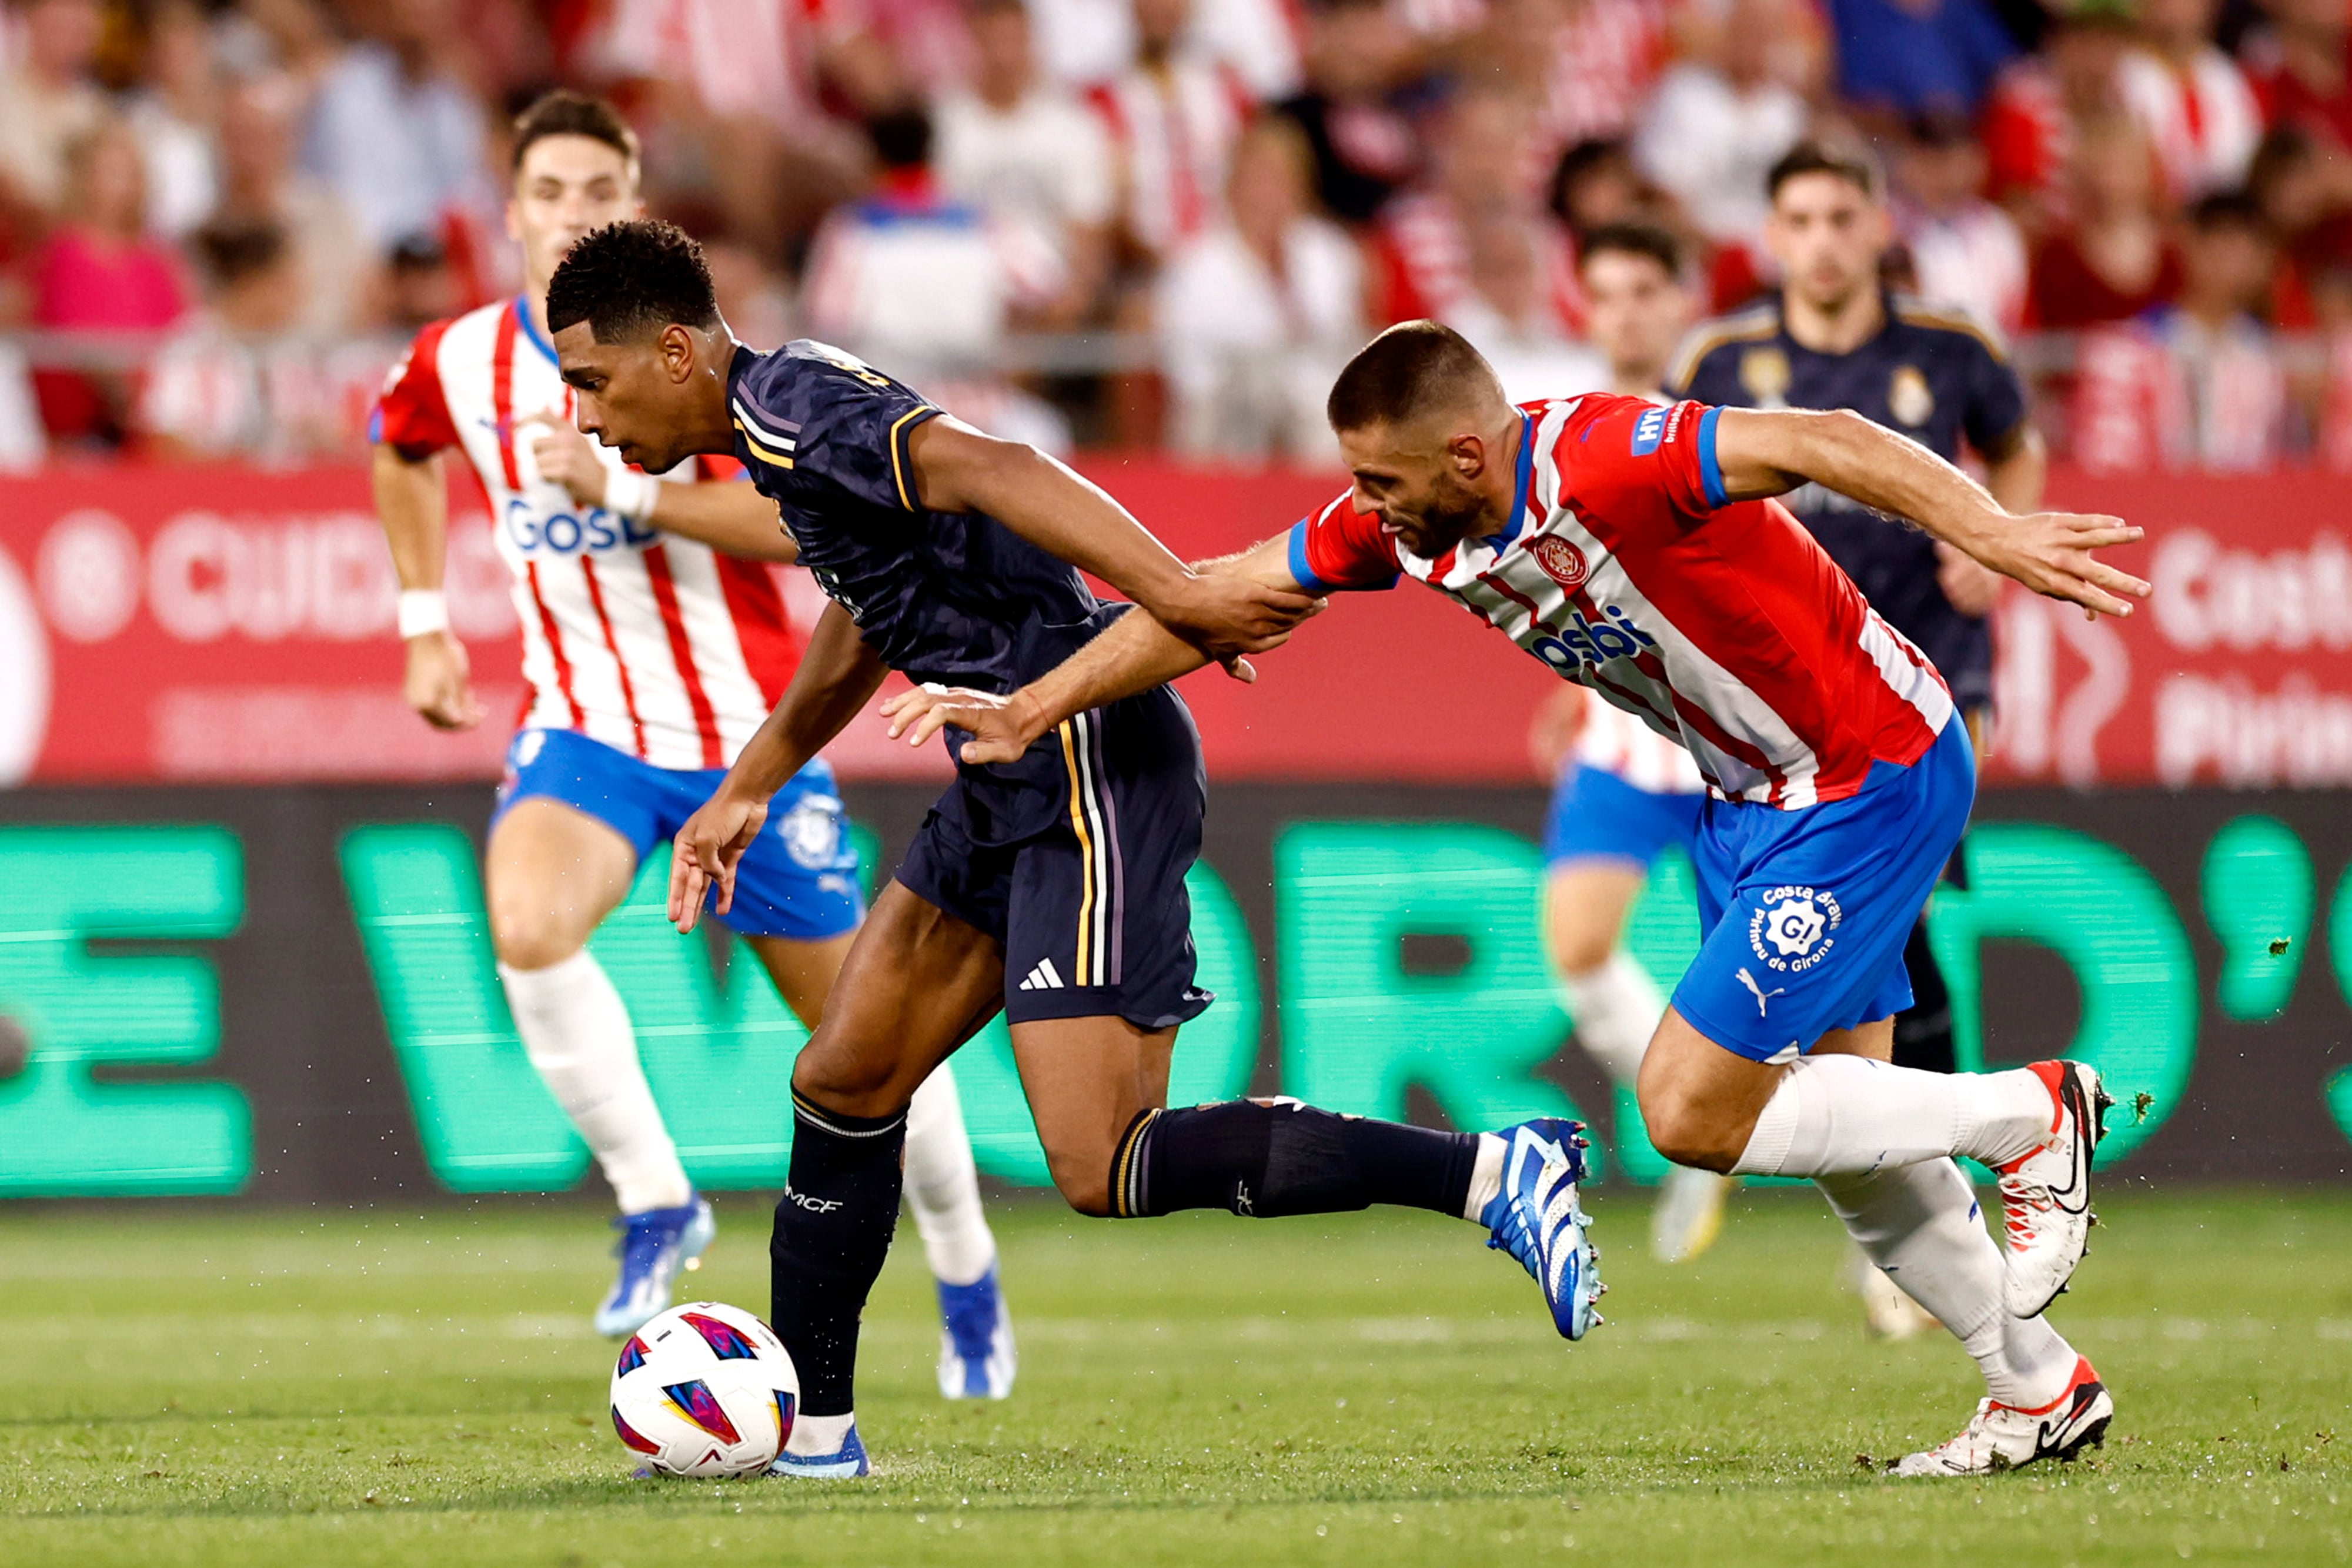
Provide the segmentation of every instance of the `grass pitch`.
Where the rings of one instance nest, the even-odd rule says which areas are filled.
[[[1869,1344],[1838,1277],[1842,1233],[1808,1193],[1745,1196],[1715,1251],[1675,1270],[1648,1262],[1639,1199],[1596,1193],[1613,1322],[1573,1348],[1553,1337],[1530,1281],[1467,1227],[1412,1214],[1250,1223],[1213,1215],[1111,1226],[1028,1200],[995,1208],[1023,1360],[1018,1393],[1003,1405],[946,1405],[933,1392],[934,1315],[909,1227],[868,1312],[860,1424],[885,1472],[866,1483],[635,1482],[603,1412],[611,1351],[586,1328],[604,1272],[597,1213],[576,1202],[344,1215],[121,1208],[19,1210],[0,1220],[0,1563],[443,1564],[866,1563],[1627,1563],[1673,1564],[2029,1564],[2352,1561],[2352,1194],[2301,1192],[2158,1197],[2110,1189],[2095,1254],[2054,1319],[2102,1366],[2120,1409],[2103,1456],[1977,1482],[1892,1482],[1866,1466],[1957,1431],[1976,1396],[1974,1373],[1948,1340]],[[734,1203],[694,1293],[763,1308],[765,1211]]]

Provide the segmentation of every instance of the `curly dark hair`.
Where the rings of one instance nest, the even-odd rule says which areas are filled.
[[[551,335],[585,320],[597,342],[605,343],[637,340],[674,323],[707,329],[720,320],[711,277],[699,245],[677,225],[660,220],[628,220],[591,232],[573,246],[551,278],[546,304]]]

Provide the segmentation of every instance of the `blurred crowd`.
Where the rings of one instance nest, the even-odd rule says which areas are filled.
[[[2352,461],[2352,0],[8,0],[0,23],[0,465],[89,451],[300,463],[355,453],[380,378],[418,326],[511,290],[518,272],[502,218],[511,115],[554,83],[610,94],[644,137],[647,204],[704,239],[736,330],[757,346],[807,333],[838,342],[927,387],[974,422],[1048,445],[1156,446],[1236,460],[1328,455],[1319,400],[1338,362],[1380,324],[1431,315],[1477,341],[1519,396],[1579,390],[1599,379],[1582,329],[1577,235],[1628,217],[1664,223],[1690,240],[1702,298],[1727,309],[1771,285],[1764,172],[1806,134],[1867,138],[1889,165],[1898,235],[1888,279],[2023,337],[2050,429],[2080,462],[2126,468]]]

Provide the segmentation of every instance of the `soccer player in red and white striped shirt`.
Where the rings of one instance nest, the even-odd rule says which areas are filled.
[[[1930,663],[1884,622],[1776,497],[1811,480],[1918,525],[1990,568],[2095,612],[2125,615],[2149,587],[2094,555],[2141,535],[2112,517],[2013,514],[1928,450],[1852,413],[1739,410],[1599,394],[1510,404],[1492,368],[1456,332],[1417,321],[1382,333],[1341,371],[1328,408],[1355,485],[1319,513],[1219,568],[1277,591],[1386,590],[1408,576],[1447,596],[1561,674],[1682,742],[1709,784],[1693,849],[1705,937],[1642,1061],[1639,1101],[1653,1143],[1676,1163],[1722,1172],[1811,1177],[1868,1253],[1960,1339],[1984,1375],[1988,1394],[1959,1437],[1899,1462],[1900,1475],[1975,1474],[2069,1455],[2105,1436],[2114,1404],[2094,1370],[2041,1316],[2079,1263],[2088,1231],[2088,1170],[2108,1101],[2091,1067],[2054,1061],[2005,1072],[1942,1074],[1891,1065],[1893,1016],[1912,1000],[1902,954],[1912,925],[1963,830],[1974,789],[1973,751],[1948,690]],[[918,690],[887,705],[898,729],[961,728],[967,765],[1013,753],[1062,718],[1197,669],[1206,657],[1144,614],[1128,615],[1051,673],[1010,695]],[[2000,1172],[2007,1246],[1990,1239],[1955,1157],[1966,1154]]]
[[[710,1209],[694,1192],[646,1085],[625,1007],[584,943],[630,891],[639,864],[701,801],[784,690],[805,642],[787,615],[769,564],[796,557],[773,507],[751,487],[685,466],[658,477],[627,466],[579,436],[543,324],[547,281],[581,235],[639,213],[635,139],[609,105],[558,92],[518,120],[509,227],[526,256],[525,294],[425,328],[388,384],[374,422],[376,503],[400,572],[408,701],[436,727],[464,727],[481,718],[439,597],[446,525],[442,454],[460,449],[489,496],[499,551],[511,569],[531,702],[511,749],[488,847],[486,885],[492,937],[516,1024],[530,1060],[596,1155],[623,1209],[622,1276],[597,1315],[601,1332],[625,1334],[667,1305],[672,1277],[709,1241]],[[731,918],[803,1021],[814,1028],[863,912],[856,864],[829,767],[819,759],[786,786],[761,837],[762,889]],[[908,1134],[907,1183],[948,1318],[940,1384],[950,1396],[1009,1393],[1013,1352],[952,1079],[940,1071],[917,1094]]]

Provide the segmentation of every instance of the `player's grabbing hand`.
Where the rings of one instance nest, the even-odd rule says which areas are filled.
[[[1238,575],[1210,571],[1191,573],[1172,594],[1148,608],[1163,624],[1217,660],[1227,662],[1228,671],[1244,681],[1254,678],[1237,655],[1266,652],[1283,645],[1297,625],[1327,607],[1327,601],[1306,593],[1277,588]]]
[[[879,711],[890,721],[889,737],[905,738],[908,746],[919,747],[950,725],[972,736],[957,752],[961,761],[974,765],[1015,762],[1048,727],[1036,698],[1024,691],[1005,695],[926,682],[886,701]]]
[[[767,798],[740,795],[723,787],[683,824],[676,836],[667,915],[682,934],[694,931],[707,904],[714,913],[724,915],[731,909],[738,865],[765,822],[769,810]]]
[[[2042,595],[2080,604],[2091,620],[2102,613],[2121,617],[2133,613],[2133,601],[2148,597],[2152,584],[2095,558],[2093,550],[2138,542],[2145,529],[2108,516],[2045,512],[2004,518],[2003,526],[1965,547],[1979,562]]]

